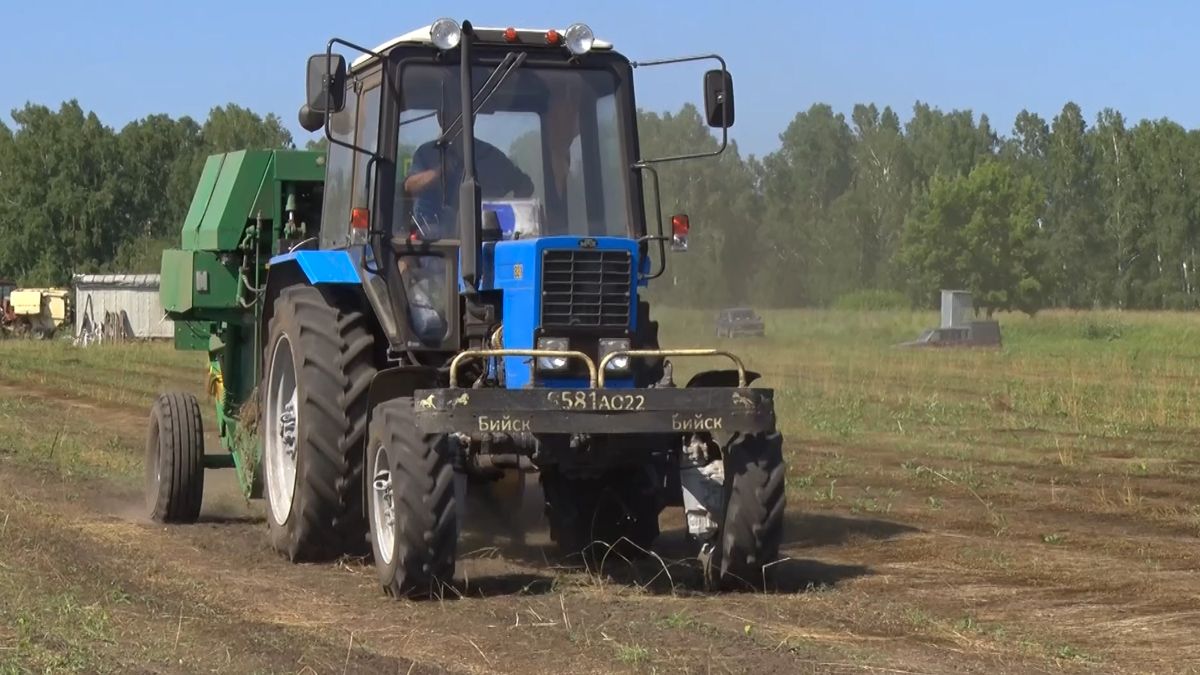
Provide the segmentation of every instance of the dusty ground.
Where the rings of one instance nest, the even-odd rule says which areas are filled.
[[[617,562],[599,573],[556,567],[542,556],[540,532],[523,545],[471,535],[464,544],[459,586],[440,601],[388,602],[376,589],[372,569],[356,559],[309,567],[288,564],[267,549],[259,504],[242,502],[230,475],[210,472],[202,523],[165,528],[140,520],[138,480],[148,394],[164,384],[198,389],[169,357],[158,354],[89,368],[86,377],[55,368],[0,371],[0,422],[9,433],[0,439],[0,672],[341,672],[602,673],[617,672],[856,673],[1200,672],[1200,587],[1196,456],[1183,452],[1144,453],[1143,447],[1190,448],[1197,435],[1187,424],[1122,436],[1084,438],[1025,424],[1009,429],[990,423],[955,438],[923,452],[923,438],[867,427],[847,433],[797,430],[789,433],[789,511],[784,561],[775,566],[774,592],[716,595],[701,591],[694,568],[675,559],[680,552],[679,513],[664,513],[663,560],[633,567]],[[900,371],[872,378],[874,391],[912,389]],[[1021,405],[1013,396],[986,406]]]

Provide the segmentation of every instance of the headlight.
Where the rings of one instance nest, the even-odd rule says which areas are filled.
[[[567,28],[564,34],[564,41],[569,51],[573,54],[578,56],[586,53],[592,49],[595,40],[593,31],[586,24],[576,23]]]
[[[618,339],[601,339],[599,342],[599,354],[601,362],[609,354],[614,352],[629,351],[631,344],[629,339],[620,338]],[[609,372],[618,372],[628,370],[630,365],[630,358],[627,354],[611,358],[604,369]]]
[[[453,49],[459,45],[462,35],[460,25],[452,19],[446,18],[437,19],[431,26],[430,31],[430,38],[433,43],[438,49],[445,50]]]
[[[569,343],[566,338],[550,337],[543,337],[537,339],[537,349],[543,350],[560,351],[564,351],[569,349]],[[539,357],[537,360],[537,365],[540,370],[547,371],[560,371],[566,369],[568,362],[567,357]]]

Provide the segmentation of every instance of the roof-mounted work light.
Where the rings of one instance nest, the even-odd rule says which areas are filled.
[[[441,50],[449,50],[455,48],[460,44],[462,36],[462,31],[460,25],[452,19],[446,18],[440,18],[433,23],[430,28],[430,38],[435,47]]]
[[[566,46],[571,53],[578,56],[589,52],[592,48],[595,41],[595,37],[591,28],[585,24],[580,23],[576,23],[566,29],[563,36]]]

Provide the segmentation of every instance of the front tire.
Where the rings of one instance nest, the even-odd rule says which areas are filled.
[[[161,523],[193,523],[198,519],[202,503],[204,471],[203,462],[204,445],[201,413],[196,398],[189,393],[160,393],[151,409],[145,457],[144,477],[145,508],[150,520]]]
[[[264,478],[270,546],[293,562],[325,560],[347,553],[365,553],[366,522],[361,509],[363,458],[368,388],[375,372],[373,356],[374,339],[355,297],[328,295],[315,287],[297,286],[285,288],[276,299],[265,349],[264,385],[266,389],[262,414]]]
[[[709,569],[710,580],[723,588],[758,587],[764,580],[764,566],[776,560],[782,539],[784,511],[786,506],[785,483],[785,467],[782,455],[782,436],[777,433],[740,435],[734,438],[725,451],[725,512],[719,535],[716,557]]]
[[[406,597],[435,596],[453,580],[459,530],[455,476],[448,438],[443,434],[424,434],[417,428],[411,398],[405,397],[386,402],[377,407],[372,416],[367,453],[367,475],[369,479],[368,515],[375,565],[379,581],[386,595],[397,598]]]

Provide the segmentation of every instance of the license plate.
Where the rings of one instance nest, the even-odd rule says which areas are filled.
[[[641,394],[631,394],[607,393],[595,390],[564,390],[548,392],[547,399],[551,404],[564,410],[581,411],[636,411],[645,410],[645,396]]]

